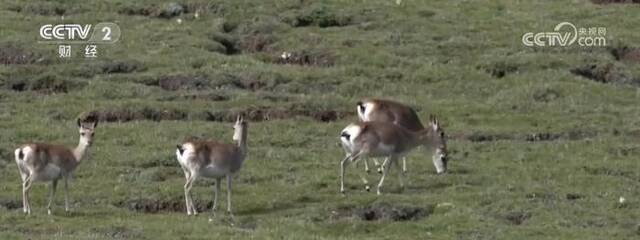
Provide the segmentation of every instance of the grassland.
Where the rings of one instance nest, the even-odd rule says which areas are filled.
[[[179,1],[178,5],[157,1],[1,1],[0,9],[0,239],[419,239],[638,239],[640,233],[640,56],[638,52],[640,4],[595,4],[590,1],[518,1],[496,0],[468,1],[318,1],[290,0],[240,1]],[[353,112],[356,100],[371,96],[395,99],[415,107],[423,119],[433,112],[443,120],[451,148],[450,174],[437,176],[428,156],[419,151],[409,156],[408,187],[402,191],[392,170],[383,197],[363,191],[354,167],[348,169],[348,193],[339,195],[338,163],[344,155],[336,140],[340,130],[356,118]],[[231,141],[230,119],[240,111],[250,116],[250,154],[240,174],[235,177],[233,197],[235,220],[220,212],[211,221],[210,211],[188,218],[183,210],[183,177],[174,156],[174,145],[188,135]],[[71,184],[72,212],[64,213],[62,191],[58,192],[52,217],[45,210],[47,188],[41,183],[32,188],[32,216],[22,214],[20,178],[12,156],[17,144],[30,141],[55,142],[71,146],[77,143],[76,116],[87,111],[98,111],[102,118],[89,159],[80,165]],[[84,59],[79,48],[72,59],[59,59],[56,45],[37,43],[39,26],[50,23],[92,23],[117,22],[123,33],[118,43],[98,46],[98,59]],[[606,26],[609,47],[528,48],[521,44],[522,33],[548,31],[564,20],[580,26]],[[194,196],[202,209],[211,203],[213,181],[201,179],[194,189]],[[278,59],[283,51],[293,54],[289,60]],[[588,74],[577,75],[577,69],[587,69]],[[368,220],[375,211],[385,213]]]

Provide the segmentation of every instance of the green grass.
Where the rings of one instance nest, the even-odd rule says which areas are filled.
[[[566,20],[580,26],[606,26],[610,47],[638,47],[640,8],[635,4],[594,5],[589,1],[456,1],[340,1],[208,1],[180,1],[187,13],[169,19],[157,17],[169,2],[143,1],[46,1],[0,1],[0,61],[8,48],[36,56],[28,64],[0,64],[0,239],[209,239],[213,238],[314,239],[634,239],[640,237],[640,134],[640,89],[630,84],[603,84],[572,74],[571,69],[591,64],[612,64],[619,72],[640,80],[640,64],[615,59],[608,48],[526,48],[521,43],[522,33],[550,31],[557,24]],[[207,121],[207,113],[224,113],[262,107],[312,112],[321,111],[353,112],[357,99],[374,96],[399,100],[417,108],[422,119],[437,113],[451,139],[450,175],[438,176],[424,151],[417,151],[408,158],[407,188],[401,191],[393,168],[381,196],[363,191],[356,173],[364,170],[362,166],[347,168],[347,196],[339,194],[339,161],[345,156],[337,141],[338,132],[357,117],[350,115],[325,123],[303,114],[249,124],[249,158],[234,180],[233,197],[234,221],[221,211],[210,221],[210,211],[188,218],[184,212],[164,211],[156,213],[132,212],[120,203],[147,198],[183,205],[183,177],[175,157],[174,146],[186,136],[199,136],[231,142],[231,122]],[[45,214],[47,188],[41,182],[32,187],[32,216],[25,216],[20,208],[5,207],[21,201],[21,182],[12,154],[18,144],[31,141],[55,142],[71,146],[77,143],[76,116],[88,110],[178,111],[184,114],[176,120],[101,122],[89,157],[80,165],[71,184],[72,212],[63,213],[63,193],[59,189],[52,217]],[[74,45],[77,55],[67,61],[57,57],[57,46],[37,43],[37,31],[43,23],[81,23],[116,22],[122,30],[121,40],[113,45],[98,45],[98,59],[87,60],[79,53],[81,45]],[[364,221],[344,211],[383,203],[434,210],[427,217],[414,221]],[[311,65],[277,64],[274,60],[285,50],[328,64]],[[213,181],[200,179],[193,191],[197,202],[211,201]],[[174,91],[158,86],[161,79],[179,76],[188,79]],[[525,141],[527,135],[542,133],[560,134],[560,138],[549,141]],[[120,63],[136,68],[125,73],[107,73],[103,70]],[[507,136],[504,140],[476,142],[467,140],[472,136]],[[27,91],[11,90],[22,83]],[[205,96],[225,96],[218,102]],[[572,133],[584,133],[585,137],[567,137]],[[376,181],[379,175],[371,173],[368,180]],[[624,205],[617,202],[621,196],[628,200]],[[63,22],[56,12],[65,11]],[[148,16],[127,12],[148,12]],[[503,70],[504,76],[491,75]]]

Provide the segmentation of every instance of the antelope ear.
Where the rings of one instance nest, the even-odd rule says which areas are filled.
[[[77,122],[78,127],[81,127],[82,126],[80,118],[79,119],[78,117]]]
[[[95,121],[93,124],[93,129],[97,128],[98,124],[98,121]]]

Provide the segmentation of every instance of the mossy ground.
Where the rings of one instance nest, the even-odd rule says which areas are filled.
[[[631,58],[615,57],[621,48],[638,48],[639,4],[594,4],[589,0],[571,1],[339,1],[270,0],[266,1],[178,1],[183,13],[174,17],[176,5],[158,1],[0,1],[0,179],[0,239],[209,239],[213,238],[306,239],[636,239],[640,234],[640,91],[636,83],[640,76],[640,65]],[[348,168],[347,196],[339,194],[339,162],[344,155],[337,141],[339,131],[356,118],[353,112],[357,99],[374,96],[399,100],[417,108],[422,119],[437,113],[450,137],[451,174],[436,176],[429,157],[419,150],[410,156],[406,190],[400,191],[394,170],[388,179],[383,197],[363,191],[356,173],[364,168]],[[234,220],[220,211],[211,222],[209,210],[194,218],[175,210],[183,205],[184,179],[174,156],[174,145],[188,135],[231,141],[230,114],[243,111],[256,116],[250,124],[250,155],[234,181],[233,196]],[[72,211],[64,214],[62,191],[58,191],[53,216],[45,215],[46,187],[41,182],[32,189],[32,216],[25,216],[20,209],[21,185],[12,150],[20,143],[31,141],[55,142],[72,146],[77,143],[76,115],[93,110],[133,116],[100,123],[90,157],[79,166],[71,186]],[[37,32],[42,23],[82,23],[115,22],[122,28],[122,38],[114,45],[100,45],[98,59],[86,60],[79,51],[69,60],[57,58],[57,45],[37,44]],[[527,48],[520,42],[523,33],[548,31],[564,20],[581,26],[606,26],[610,47]],[[402,222],[389,218],[365,222],[357,211],[382,206],[424,210],[424,217]],[[621,81],[593,81],[571,71],[591,64],[607,70],[601,79],[625,78]],[[212,196],[212,180],[200,179],[194,189],[194,197],[205,207]],[[130,211],[132,204],[162,204],[158,213]],[[278,60],[283,51],[292,53],[291,61]],[[377,180],[379,175],[372,173],[369,180]],[[327,112],[335,117],[317,117]]]

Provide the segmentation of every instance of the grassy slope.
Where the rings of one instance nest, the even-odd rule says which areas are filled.
[[[404,1],[399,6],[392,1],[320,1],[316,3],[271,0],[258,3],[246,1],[212,1],[197,20],[192,13],[182,16],[184,23],[148,16],[117,14],[121,9],[162,8],[165,3],[117,1],[74,4],[81,1],[55,1],[44,4],[3,1],[0,8],[0,41],[29,49],[48,59],[49,64],[0,65],[0,156],[0,200],[19,202],[21,185],[11,154],[17,143],[33,140],[76,144],[74,117],[80,112],[93,109],[141,108],[178,109],[197,114],[204,111],[287,104],[264,96],[286,97],[288,101],[315,109],[352,110],[355,100],[367,96],[390,97],[419,107],[423,120],[432,112],[440,115],[450,136],[477,132],[514,135],[541,132],[598,132],[595,138],[541,142],[509,141],[472,142],[459,139],[451,140],[453,174],[436,176],[429,160],[420,152],[409,157],[408,189],[400,194],[394,172],[387,182],[387,194],[381,197],[361,191],[354,167],[349,169],[349,195],[338,195],[338,162],[344,154],[336,144],[336,135],[353,117],[327,123],[300,118],[250,123],[250,156],[234,183],[235,226],[231,226],[223,214],[210,223],[207,215],[189,218],[183,213],[138,214],[116,206],[118,202],[139,198],[182,200],[183,178],[174,158],[172,146],[188,134],[227,140],[232,137],[227,123],[204,121],[141,121],[100,124],[90,159],[79,167],[72,185],[73,213],[62,213],[62,191],[58,193],[55,216],[45,216],[45,185],[39,184],[32,189],[33,216],[25,217],[19,209],[0,209],[0,238],[91,239],[129,238],[134,239],[209,239],[216,236],[271,238],[422,238],[428,236],[438,239],[627,239],[639,236],[640,174],[638,137],[628,133],[640,130],[639,90],[631,86],[599,84],[571,74],[569,69],[589,63],[613,63],[632,73],[639,73],[637,64],[616,62],[606,49],[531,49],[521,46],[520,38],[524,32],[549,30],[558,23],[566,20],[582,26],[606,26],[614,45],[638,44],[639,32],[632,31],[640,20],[637,5],[596,6],[587,1]],[[58,7],[70,9],[64,18],[70,22],[95,23],[103,21],[115,21],[123,31],[123,38],[113,46],[99,46],[101,58],[91,62],[78,57],[69,61],[57,60],[54,45],[35,44],[37,30],[41,24],[59,22],[59,17],[45,12]],[[330,217],[333,210],[381,202],[424,207],[450,202],[454,207],[437,207],[432,215],[418,221],[398,222],[389,221],[367,222],[356,219]],[[222,85],[227,77],[258,79],[274,85],[257,92],[234,88],[169,91],[144,84],[166,75],[203,75],[210,86]],[[331,55],[335,63],[332,67],[283,65],[260,61],[283,51],[295,52],[304,50]],[[228,55],[209,50],[225,48],[215,41],[217,35],[246,40],[252,33],[272,39],[263,52]],[[44,77],[82,85],[65,93],[47,94],[37,91],[14,92],[7,87],[10,82]],[[317,8],[325,14],[351,17],[351,24],[340,27],[290,27],[288,19]],[[130,73],[102,74],[95,69],[114,61],[139,62],[145,69]],[[163,97],[184,94],[224,93],[231,97],[228,101],[185,100],[159,101]],[[201,180],[193,193],[202,202],[211,198],[211,181]],[[518,68],[501,79],[493,77],[484,70],[506,65]],[[525,212],[531,217],[517,226],[506,217]],[[554,90],[558,96],[548,101],[535,101],[536,94]],[[623,207],[615,203],[621,195],[629,200]],[[187,1],[190,5],[206,7],[206,1]],[[583,198],[569,201],[566,194],[579,194]],[[223,33],[224,26],[236,26],[232,32]]]

